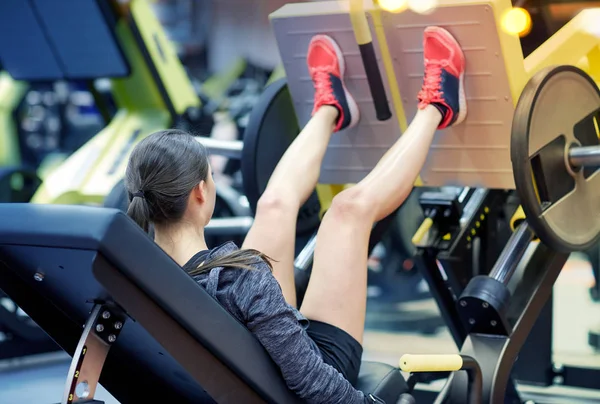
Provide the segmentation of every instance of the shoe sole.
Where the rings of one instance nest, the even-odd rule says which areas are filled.
[[[455,121],[451,126],[457,125],[461,123],[466,119],[467,113],[467,108],[466,95],[464,83],[464,76],[465,72],[463,71],[459,77],[459,112],[457,117]],[[450,43],[456,46],[460,50],[461,60],[466,69],[466,64],[464,54],[460,45],[452,35],[446,29],[439,27],[428,27],[427,31],[432,31],[437,33],[442,36]]]
[[[336,54],[340,68],[340,80],[341,80],[351,117],[351,120],[348,126],[343,129],[348,129],[353,127],[357,125],[360,118],[360,114],[357,103],[354,98],[349,92],[346,87],[344,78],[345,72],[345,60],[342,52],[337,43],[330,37],[326,35],[316,35],[313,40],[321,39],[327,42],[331,45],[333,49]]]

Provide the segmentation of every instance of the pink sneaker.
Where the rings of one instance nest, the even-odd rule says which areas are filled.
[[[345,69],[343,55],[338,45],[333,39],[325,35],[316,35],[312,39],[309,45],[307,57],[307,63],[310,75],[314,84],[315,90],[313,114],[323,105],[328,105],[335,106],[339,111],[339,116],[335,130],[335,132],[355,126],[359,120],[359,111],[356,102],[344,85],[343,77]]]
[[[467,112],[466,99],[464,85],[465,59],[461,47],[455,39],[449,32],[441,27],[426,27],[424,34],[424,57],[425,73],[423,86],[418,95],[419,103],[418,108],[423,109],[430,104],[438,108],[442,114],[443,118],[439,126],[440,129],[459,124],[465,119]]]

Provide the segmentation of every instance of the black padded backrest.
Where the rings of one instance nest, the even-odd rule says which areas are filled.
[[[36,81],[66,79],[91,79],[103,77],[120,77],[129,75],[129,67],[115,36],[115,19],[108,0],[1,0],[0,5],[0,60],[5,70],[16,80]]]
[[[153,376],[160,377],[161,366],[166,376],[183,372],[166,359],[167,353],[178,359],[187,353],[178,351],[176,340],[169,341],[169,330],[156,330],[150,326],[149,319],[135,316],[152,308],[134,307],[134,293],[124,293],[123,280],[140,290],[146,297],[193,337],[195,343],[211,352],[220,363],[224,364],[267,402],[288,403],[301,402],[298,398],[288,390],[277,368],[261,345],[247,329],[230,315],[174,262],[124,214],[117,210],[91,207],[23,204],[1,204],[0,209],[0,259],[6,266],[0,269],[0,287],[54,338],[58,331],[51,326],[60,320],[35,315],[38,305],[27,307],[26,298],[14,299],[25,293],[10,286],[19,277],[31,296],[38,294],[55,305],[69,317],[80,320],[90,308],[87,302],[99,299],[106,301],[114,300],[138,322],[127,322],[114,349],[127,360],[128,372],[157,370]],[[186,386],[179,386],[178,392],[187,387],[187,394],[199,394],[187,378],[194,372],[187,367]],[[111,371],[123,373],[118,370],[119,358],[113,354]],[[44,274],[44,282],[35,282],[33,274],[41,270]],[[154,340],[160,332],[162,349]],[[224,383],[207,377],[212,384]],[[109,392],[115,386],[104,383]],[[168,383],[178,383],[172,376]],[[76,327],[74,333],[79,334],[82,329]],[[71,335],[70,340],[76,339],[79,335]],[[211,391],[210,386],[204,385],[205,390]]]

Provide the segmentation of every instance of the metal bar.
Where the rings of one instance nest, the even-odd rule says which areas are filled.
[[[240,159],[243,147],[243,142],[235,140],[229,141],[225,140],[219,140],[207,137],[197,136],[196,140],[207,148],[208,152],[211,154],[224,156],[230,158]]]
[[[299,270],[306,271],[312,265],[315,247],[316,247],[316,239],[317,233],[315,232],[307,243],[297,256],[294,262],[294,267]]]
[[[577,167],[600,167],[600,146],[588,146],[584,147],[574,147],[569,150],[569,161],[572,166]]]
[[[454,282],[449,281],[448,276],[453,276],[452,272],[445,271],[441,263],[437,260],[434,252],[428,250],[420,253],[420,257],[419,268],[423,277],[429,285],[430,292],[435,300],[442,316],[455,342],[458,347],[462,346],[467,335],[458,311],[456,292],[449,284]]]
[[[534,234],[525,221],[523,222],[512,235],[505,246],[489,274],[489,276],[506,285],[508,284],[521,259],[525,253],[531,241],[533,240]]]
[[[473,357],[466,355],[459,355],[463,358],[463,363],[462,370],[466,370],[468,377],[468,404],[480,404],[482,401],[482,372],[480,367],[477,361]]]
[[[205,229],[207,235],[224,236],[236,236],[246,234],[249,230],[253,223],[253,218],[248,216],[244,217],[218,218],[212,219],[208,224]]]
[[[95,304],[87,320],[77,347],[72,359],[61,404],[68,404],[84,400],[93,401],[103,366],[111,346],[116,341],[125,321],[123,317],[106,306]]]

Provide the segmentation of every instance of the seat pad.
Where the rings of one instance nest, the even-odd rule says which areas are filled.
[[[409,390],[404,378],[399,369],[387,364],[375,362],[362,361],[356,388],[366,394],[373,394],[382,400],[386,403],[397,403],[401,395]]]

